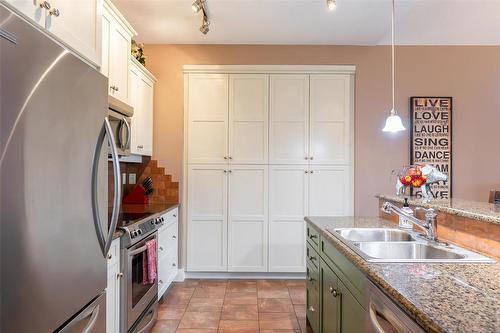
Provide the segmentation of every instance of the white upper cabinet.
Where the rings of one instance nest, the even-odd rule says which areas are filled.
[[[130,71],[129,75],[130,85],[129,99],[130,105],[134,107],[134,114],[132,120],[131,153],[135,154],[152,156],[153,150],[153,108],[154,86],[156,80],[152,74],[139,63],[135,59],[131,58]]]
[[[311,164],[326,164],[347,165],[350,161],[350,155],[351,145],[350,140],[351,134],[350,130],[351,124],[351,93],[350,84],[351,80],[349,75],[311,75],[310,80],[310,154],[309,158]]]
[[[224,74],[190,74],[188,78],[189,82],[187,98],[188,118],[188,163],[223,163],[228,162],[228,75]]]
[[[268,246],[268,167],[260,165],[232,165],[228,171],[228,264],[228,271],[233,272],[244,271],[267,272]]]
[[[43,28],[88,61],[97,66],[100,66],[101,30],[101,19],[100,0],[6,0],[26,17],[40,27]]]
[[[27,18],[34,22],[41,27],[45,27],[45,18],[47,14],[47,8],[51,8],[50,1],[45,1],[23,0],[4,0],[9,4],[13,6],[13,7]]]
[[[309,75],[305,75],[286,74],[284,75],[270,75],[270,125],[269,134],[270,164],[308,164],[308,141],[309,95]]]
[[[108,76],[109,94],[123,102],[128,104],[130,103],[129,90],[129,68],[131,49],[131,43],[132,37],[136,35],[135,31],[126,21],[119,12],[109,0],[105,0],[103,8],[102,33],[101,71],[104,75]]]
[[[268,159],[268,84],[269,76],[260,74],[232,74],[229,79],[229,158],[231,163],[254,164],[266,164]]]

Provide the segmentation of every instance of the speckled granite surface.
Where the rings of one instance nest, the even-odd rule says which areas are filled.
[[[368,277],[372,281],[384,290],[421,326],[428,332],[454,332],[467,333],[482,332],[486,333],[500,332],[500,264],[438,264],[404,263],[399,264],[389,263],[369,263],[365,261],[336,238],[327,232],[325,228],[352,227],[389,227],[394,228],[394,224],[390,222],[377,217],[307,217],[306,221],[310,222],[313,226]]]
[[[478,202],[452,198],[452,199],[439,199],[434,200],[429,203],[424,202],[420,199],[413,197],[409,197],[409,204],[427,208],[432,208],[438,211],[463,217],[496,224],[500,224],[500,205],[489,204],[488,202]],[[404,201],[403,197],[399,197],[395,195],[376,195],[377,198],[399,203],[403,203]]]

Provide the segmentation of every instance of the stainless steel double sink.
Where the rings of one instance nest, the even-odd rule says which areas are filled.
[[[394,263],[415,262],[438,263],[494,263],[495,261],[489,258],[457,246],[441,242],[429,241],[415,231],[392,228],[341,228],[331,229],[327,228],[327,231],[342,242],[368,262],[390,262]]]

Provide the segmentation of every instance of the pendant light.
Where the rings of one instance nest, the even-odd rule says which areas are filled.
[[[401,119],[397,113],[395,107],[395,0],[392,0],[391,30],[392,37],[391,50],[391,62],[392,84],[392,108],[388,117],[387,117],[385,125],[382,131],[387,132],[397,132],[406,130],[403,124]]]

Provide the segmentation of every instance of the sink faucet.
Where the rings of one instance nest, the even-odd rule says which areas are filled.
[[[437,219],[437,214],[434,209],[431,208],[427,209],[419,207],[416,207],[416,210],[425,210],[425,221],[419,219],[413,216],[408,214],[395,205],[389,202],[385,202],[382,206],[382,211],[388,214],[395,213],[401,217],[404,217],[424,230],[426,234],[426,239],[433,241],[437,241],[436,233]]]

